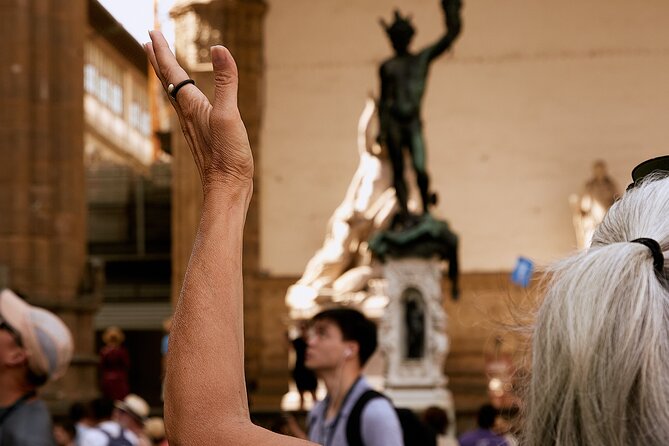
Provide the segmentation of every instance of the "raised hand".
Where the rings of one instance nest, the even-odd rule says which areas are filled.
[[[194,85],[188,84],[179,89],[175,98],[168,94],[170,100],[179,118],[182,130],[189,146],[201,177],[205,194],[213,187],[235,188],[241,186],[251,186],[254,168],[253,159],[245,127],[242,121],[237,105],[238,74],[236,65],[229,51],[221,46],[215,46],[210,49],[214,73],[215,95],[212,105],[205,95]],[[145,45],[145,49],[152,65],[166,92],[170,84],[177,85],[182,81],[188,79],[188,75],[178,63],[162,34],[157,30],[149,33],[152,42]]]
[[[170,334],[170,352],[166,373],[165,423],[169,443],[175,445],[221,446],[242,446],[307,445],[306,441],[275,434],[252,424],[249,413],[244,374],[243,292],[242,255],[244,224],[253,188],[253,160],[246,131],[237,106],[238,72],[232,56],[224,47],[216,46],[211,49],[215,90],[213,105],[193,84],[182,84],[189,76],[179,65],[162,35],[155,31],[150,33],[152,42],[146,45],[146,52],[165,90],[172,93],[170,99],[178,115],[183,132],[192,152],[203,183],[204,195],[201,218],[180,296],[175,309],[173,329]]]

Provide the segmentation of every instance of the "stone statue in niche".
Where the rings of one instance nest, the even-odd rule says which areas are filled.
[[[396,10],[393,24],[388,25],[381,18],[381,24],[387,33],[396,54],[381,64],[380,71],[381,92],[379,102],[379,118],[380,126],[378,142],[387,148],[393,169],[393,183],[400,209],[394,225],[407,226],[412,222],[407,203],[407,187],[404,175],[404,150],[409,150],[422,201],[423,213],[429,213],[429,205],[436,203],[436,194],[429,190],[429,179],[426,168],[426,152],[422,129],[421,114],[422,99],[424,94],[429,66],[435,59],[448,50],[460,33],[461,25],[460,12],[462,0],[442,0],[441,4],[445,15],[446,33],[435,43],[416,53],[412,53],[408,50],[415,31],[408,17],[404,17]]]
[[[616,184],[608,174],[605,162],[602,160],[598,160],[593,163],[592,170],[593,174],[592,178],[587,181],[585,185],[584,190],[580,195],[572,194],[569,199],[572,209],[573,221],[578,249],[584,249],[589,247],[596,227],[600,224],[609,208],[610,208],[619,195],[619,190]]]
[[[404,308],[406,335],[405,339],[406,345],[406,359],[422,359],[425,353],[425,313],[422,295],[419,290],[412,288],[408,288],[404,293]]]

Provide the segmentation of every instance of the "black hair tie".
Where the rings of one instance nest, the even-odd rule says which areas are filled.
[[[665,261],[660,244],[656,240],[649,238],[638,238],[630,242],[632,243],[639,243],[644,245],[648,247],[652,254],[654,262],[654,267],[656,271],[661,277],[665,277],[664,268],[664,263]]]

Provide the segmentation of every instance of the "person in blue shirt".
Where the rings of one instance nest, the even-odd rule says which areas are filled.
[[[460,446],[508,446],[504,437],[497,434],[492,430],[499,412],[492,405],[486,404],[479,409],[477,420],[478,424],[478,429],[464,433],[458,439]]]

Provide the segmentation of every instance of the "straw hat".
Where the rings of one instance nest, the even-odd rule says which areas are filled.
[[[129,394],[121,401],[116,401],[114,406],[118,409],[126,413],[142,424],[144,424],[148,417],[150,408],[146,401],[142,398],[135,394]]]
[[[144,431],[148,437],[154,441],[164,439],[166,435],[164,423],[163,419],[159,417],[153,417],[148,419],[145,423]]]

